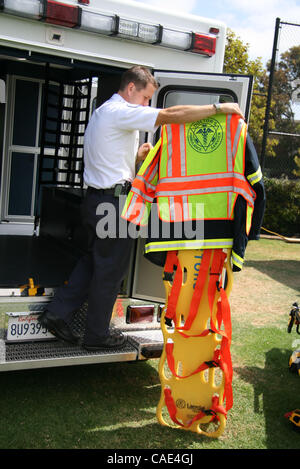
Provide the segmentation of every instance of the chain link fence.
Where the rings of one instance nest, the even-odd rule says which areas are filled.
[[[261,160],[261,165],[265,176],[275,178],[300,179],[300,173],[300,24],[284,22],[277,18],[275,28],[272,58],[269,71],[269,82],[263,138]]]

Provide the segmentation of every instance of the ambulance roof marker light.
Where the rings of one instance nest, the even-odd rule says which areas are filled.
[[[43,11],[43,6],[40,0],[2,0],[0,3],[0,9],[6,13],[14,15],[28,18],[39,19],[42,17]]]
[[[81,9],[80,7],[51,0],[42,0],[44,5],[44,9],[43,20],[47,23],[73,28],[80,26],[81,16]]]
[[[132,20],[125,19],[120,17],[118,23],[118,37],[154,44],[159,43],[161,39],[161,35],[162,27],[159,25],[142,23]]]
[[[209,32],[211,34],[218,35],[220,31],[219,28],[215,27],[210,27]]]
[[[204,34],[192,33],[192,42],[190,50],[192,52],[204,55],[208,57],[212,57],[215,54],[216,50],[216,36],[208,35]]]
[[[187,32],[172,30],[167,28],[163,28],[162,31],[162,36],[161,40],[160,45],[176,49],[185,50],[190,50],[192,43],[192,34],[191,32]]]
[[[81,22],[80,29],[96,33],[107,35],[115,35],[118,30],[118,17],[115,15],[106,15],[91,11],[81,8]]]

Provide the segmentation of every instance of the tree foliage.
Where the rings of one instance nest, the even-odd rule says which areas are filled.
[[[284,134],[300,134],[300,123],[295,120],[293,98],[300,95],[300,46],[294,46],[281,54],[274,73],[269,121],[269,131],[275,131],[280,134],[274,135],[270,134],[267,139],[266,152],[266,162],[270,175],[277,176],[287,175],[291,177],[300,177],[300,157],[299,138]],[[229,74],[244,74],[253,76],[253,91],[249,124],[249,132],[254,142],[258,155],[261,154],[269,81],[271,61],[264,68],[260,56],[252,61],[249,56],[249,44],[242,41],[232,30],[228,28],[223,72]]]
[[[278,132],[295,135],[300,135],[300,124],[295,119],[295,114],[293,104],[293,97],[299,94],[300,88],[300,46],[294,46],[281,54],[274,73],[274,79],[272,91],[273,101],[273,105],[272,110],[276,124],[275,130]],[[300,176],[300,150],[299,146],[300,142],[299,137],[287,135],[282,135],[276,148],[275,156],[281,159],[282,163],[282,172],[289,175]],[[267,69],[270,70],[270,62]]]
[[[266,105],[267,83],[267,70],[264,68],[260,57],[254,60],[249,59],[249,44],[245,44],[232,30],[228,29],[223,71],[229,74],[244,74],[253,76],[253,91],[250,116],[249,125],[249,131],[254,143],[258,154],[260,154],[263,135],[263,130]],[[274,149],[278,142],[273,138],[269,138],[267,143],[269,154],[274,154]],[[275,125],[275,120],[271,117],[269,125],[271,130]]]
[[[287,51],[281,54],[280,59],[276,67],[274,78],[273,89],[272,94],[276,97],[281,99],[275,99],[274,111],[276,119],[279,125],[288,120],[290,121],[291,125],[294,125],[294,114],[292,104],[293,95],[300,91],[300,46],[294,46]],[[270,68],[270,62],[268,65],[268,71]]]

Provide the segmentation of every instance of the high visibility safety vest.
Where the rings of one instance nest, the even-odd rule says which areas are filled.
[[[218,221],[234,220],[234,209],[239,195],[243,198],[246,204],[245,232],[248,236],[250,230],[256,194],[252,186],[263,178],[258,164],[254,171],[245,178],[245,150],[247,135],[247,124],[236,114],[217,114],[212,117],[183,125],[163,125],[160,139],[147,156],[134,181],[123,210],[122,217],[131,222],[142,226],[147,224],[150,211],[154,200],[156,201],[159,220],[168,223],[180,223],[193,220]],[[233,238],[228,236],[221,238],[219,236],[195,240],[178,240],[167,243],[163,240],[146,244],[146,251],[178,249],[225,248],[233,248]],[[236,263],[241,268],[244,259],[236,253]]]

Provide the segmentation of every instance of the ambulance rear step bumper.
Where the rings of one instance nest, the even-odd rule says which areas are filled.
[[[147,331],[135,331],[130,333],[130,339],[134,345],[138,350],[138,359],[144,359],[159,358],[161,355],[163,347],[163,336],[161,330],[157,330]]]
[[[104,363],[143,360],[150,358],[158,358],[161,354],[163,346],[161,331],[145,331],[130,333],[125,332],[128,338],[127,343],[122,349],[106,349],[96,352],[91,352],[87,351],[80,345],[72,345],[61,342],[55,339],[46,341],[27,342],[19,343],[6,343],[5,340],[0,340],[0,371],[18,370],[27,369],[50,367]]]
[[[143,360],[151,358],[158,358],[161,354],[163,347],[163,337],[159,323],[155,317],[151,323],[126,324],[125,314],[117,316],[112,323],[112,328],[120,330],[127,336],[127,342],[125,346],[119,349],[105,349],[95,352],[86,351],[82,345],[85,323],[86,306],[75,315],[72,328],[78,332],[81,338],[79,344],[73,345],[58,340],[52,336],[50,338],[27,341],[19,340],[15,341],[8,337],[8,317],[13,316],[27,318],[44,310],[48,301],[32,297],[27,299],[15,298],[3,298],[0,302],[0,371],[18,370],[25,369],[63,366]],[[121,310],[126,311],[126,306],[129,300],[125,299]]]

